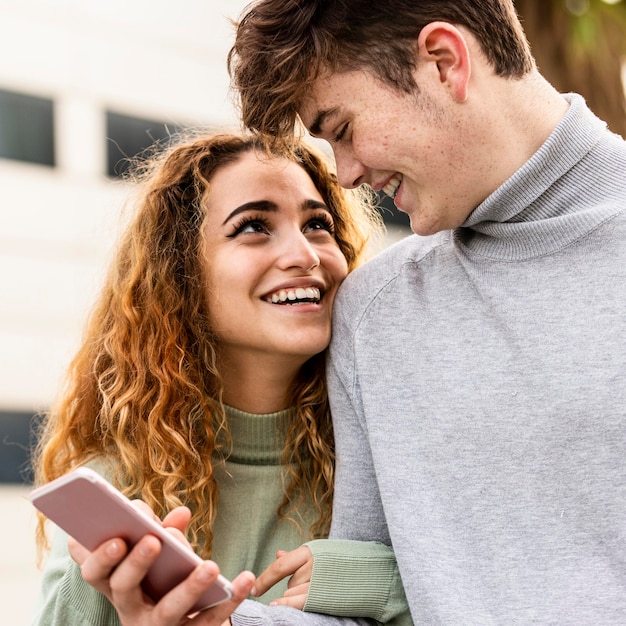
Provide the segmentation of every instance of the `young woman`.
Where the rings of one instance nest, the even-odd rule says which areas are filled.
[[[249,136],[216,135],[183,141],[146,165],[135,216],[123,237],[80,348],[71,365],[65,389],[45,421],[35,461],[37,484],[45,483],[82,464],[93,467],[131,498],[141,498],[160,519],[175,507],[186,506],[190,511],[169,524],[186,529],[187,538],[202,558],[215,560],[224,576],[235,579],[236,595],[230,605],[201,613],[194,622],[213,623],[247,596],[253,582],[241,571],[261,572],[273,562],[278,550],[293,550],[307,540],[326,537],[330,524],[333,486],[333,437],[325,386],[324,353],[330,338],[332,303],[342,279],[363,260],[369,238],[379,227],[378,215],[361,192],[343,190],[319,153],[301,143],[290,156],[278,156]],[[37,624],[178,624],[188,611],[183,590],[154,604],[140,593],[141,558],[154,559],[158,546],[151,537],[127,554],[122,541],[114,541],[89,554],[74,543],[71,558],[66,535],[58,530],[44,572]],[[309,547],[316,560],[332,559],[333,576],[294,577],[307,598],[305,609],[332,614],[336,609],[330,599],[341,578],[350,590],[337,600],[341,610],[385,621],[406,609],[392,552],[380,544],[339,543],[316,556],[316,540]],[[258,598],[266,604],[288,593],[286,580]],[[38,527],[39,547],[47,546],[43,518]],[[362,559],[377,559],[377,567],[363,573]],[[207,576],[214,576],[217,570],[212,563]],[[365,596],[370,609],[361,608]]]

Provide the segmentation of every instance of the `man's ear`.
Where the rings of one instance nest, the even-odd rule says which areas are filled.
[[[438,21],[429,23],[422,29],[418,38],[418,64],[426,62],[436,63],[439,79],[443,84],[447,85],[453,98],[459,102],[463,102],[467,99],[469,82],[471,71],[471,66],[469,50],[464,36],[460,30],[450,23]]]

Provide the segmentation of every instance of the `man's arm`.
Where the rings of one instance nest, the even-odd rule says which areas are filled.
[[[379,492],[360,399],[358,382],[352,373],[355,364],[351,361],[352,349],[351,345],[339,345],[338,341],[331,349],[327,365],[327,376],[331,409],[333,417],[337,461],[336,466],[333,510],[330,539],[347,539],[363,541],[377,541],[390,546],[390,540]]]
[[[352,619],[336,617],[312,613],[306,613],[290,607],[270,607],[254,601],[245,600],[230,618],[232,626],[363,626],[374,626],[379,623],[372,620],[362,619]]]

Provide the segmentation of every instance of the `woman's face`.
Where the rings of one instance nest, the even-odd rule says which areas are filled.
[[[275,362],[299,367],[312,356],[324,350],[330,341],[332,307],[338,286],[347,274],[347,263],[333,235],[333,217],[304,168],[284,158],[270,158],[253,151],[243,154],[237,161],[218,168],[211,177],[204,228],[208,307],[213,328],[220,345],[220,355],[231,369],[257,367]]]

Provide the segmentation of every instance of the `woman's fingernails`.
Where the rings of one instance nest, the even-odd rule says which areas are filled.
[[[208,563],[206,562],[201,565],[199,570],[197,574],[198,579],[202,582],[207,582],[214,578],[215,576],[213,571],[213,567]]]

